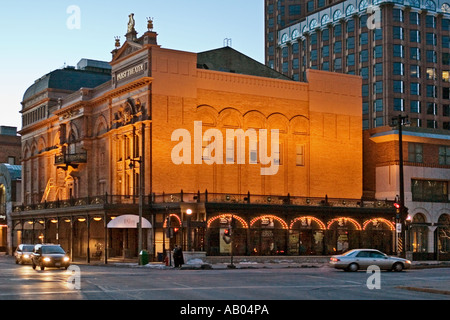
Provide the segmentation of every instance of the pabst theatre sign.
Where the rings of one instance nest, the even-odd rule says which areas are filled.
[[[143,62],[142,64],[140,64],[131,68],[119,73],[117,73],[116,78],[117,82],[121,81],[133,76],[144,73],[145,69],[145,66]]]

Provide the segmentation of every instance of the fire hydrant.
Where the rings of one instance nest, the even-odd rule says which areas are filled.
[[[164,260],[166,266],[169,266],[169,259],[167,255]]]

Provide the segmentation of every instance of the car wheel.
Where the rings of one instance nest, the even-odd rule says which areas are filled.
[[[45,266],[43,265],[41,265],[40,268],[42,271],[45,270]]]
[[[17,258],[15,260],[16,265],[17,264],[19,264],[19,262]]]
[[[403,264],[401,263],[396,263],[394,264],[392,269],[397,272],[401,272],[403,269]]]
[[[347,270],[352,272],[356,272],[359,268],[358,264],[354,263],[352,263],[348,266]]]

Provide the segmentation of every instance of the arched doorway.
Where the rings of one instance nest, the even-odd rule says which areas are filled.
[[[231,252],[231,246],[233,246],[233,255],[248,255],[248,223],[238,215],[226,214],[222,214],[209,219],[207,225],[207,241],[208,241],[206,249],[208,255],[216,256],[219,255],[229,255]],[[231,225],[232,227],[232,235],[233,243],[227,243],[223,238],[225,230]]]
[[[251,254],[260,255],[286,255],[288,247],[288,226],[284,220],[277,216],[271,215],[264,215],[266,216],[261,216],[254,219],[250,222],[250,246]]]
[[[381,218],[375,218],[366,221],[363,225],[363,232],[361,240],[362,247],[367,248],[376,249],[388,254],[392,254],[394,251],[394,247],[393,243],[394,237],[395,227],[393,223],[385,219]]]
[[[343,217],[339,217],[341,218],[336,218],[328,222],[327,229],[328,227],[327,246],[327,254],[337,254],[345,252],[349,250],[359,248],[360,246],[360,234],[362,229],[358,222],[351,218]]]
[[[288,253],[291,255],[320,255],[324,253],[324,240],[326,227],[323,222],[314,217],[306,216],[304,217],[298,217],[291,222],[289,233],[289,249]]]
[[[426,223],[426,217],[421,213],[416,213],[413,218],[411,223],[410,230],[410,249],[413,253],[414,260],[427,260],[428,236],[428,227]]]
[[[450,260],[450,214],[443,214],[438,218],[437,237],[437,248],[438,260]]]

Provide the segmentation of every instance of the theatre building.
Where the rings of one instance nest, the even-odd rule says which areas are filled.
[[[58,242],[75,258],[107,260],[116,257],[136,257],[141,246],[154,258],[161,258],[161,253],[179,243],[187,251],[204,252],[208,255],[229,255],[232,248],[235,255],[313,255],[332,254],[356,247],[374,247],[390,253],[394,250],[394,199],[363,199],[361,79],[357,76],[313,70],[307,71],[307,82],[293,81],[229,47],[201,53],[194,53],[162,48],[157,43],[157,35],[151,28],[139,38],[131,23],[123,45],[118,40],[110,64],[83,59],[77,67],[56,70],[42,77],[27,90],[22,102],[23,204],[14,208],[12,242]],[[223,235],[228,228],[233,232],[231,244]]]

